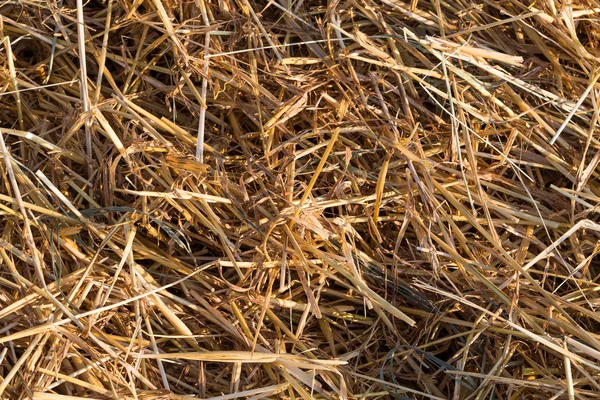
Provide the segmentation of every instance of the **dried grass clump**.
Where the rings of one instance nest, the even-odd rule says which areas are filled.
[[[600,397],[599,226],[600,98],[600,2],[592,0],[495,1],[439,0],[258,1],[238,0],[111,0],[69,1],[11,0],[0,2],[0,143],[3,183],[0,189],[0,397],[8,399],[277,399],[594,399]]]

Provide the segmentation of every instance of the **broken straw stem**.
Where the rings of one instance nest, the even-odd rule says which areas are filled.
[[[77,8],[77,25],[78,47],[80,70],[80,94],[82,103],[83,111],[86,115],[85,132],[86,148],[86,152],[90,162],[89,167],[91,173],[92,148],[91,133],[91,129],[89,121],[90,102],[89,97],[87,83],[86,53],[85,50],[85,32],[84,25],[83,0],[77,0],[76,4]]]
[[[573,108],[563,123],[558,129],[548,144],[553,145],[559,137],[562,132],[571,120],[574,115],[579,108],[588,96],[591,91],[600,77],[600,73],[597,73],[582,95],[579,100]]]
[[[209,70],[207,57],[210,43],[210,33],[207,32],[205,38],[204,64],[201,91],[201,98],[202,102],[200,110],[199,120],[197,141],[196,152],[196,157],[199,162],[203,163],[204,138],[205,130],[205,121],[207,105],[206,102],[207,87],[208,81],[208,72]]]

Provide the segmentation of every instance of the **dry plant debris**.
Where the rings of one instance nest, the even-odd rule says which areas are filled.
[[[600,2],[595,0],[331,0],[212,0],[9,0],[0,2],[0,140],[2,179],[0,191],[0,397],[4,399],[375,399],[597,399],[600,395],[599,237],[600,163]]]

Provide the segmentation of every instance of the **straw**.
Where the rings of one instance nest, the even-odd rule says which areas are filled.
[[[596,399],[600,394],[599,282],[600,228],[600,129],[600,3],[596,1],[349,0],[345,2],[188,0],[26,1],[0,3],[0,277],[0,397],[8,399],[316,399],[321,400],[364,399]]]

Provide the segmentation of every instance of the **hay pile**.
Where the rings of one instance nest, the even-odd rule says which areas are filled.
[[[591,0],[498,1],[440,0],[257,1],[239,0],[58,0],[11,0],[0,3],[0,122],[2,162],[0,256],[0,397],[8,399],[236,399],[592,399],[600,397],[599,236],[599,203],[600,2]]]

